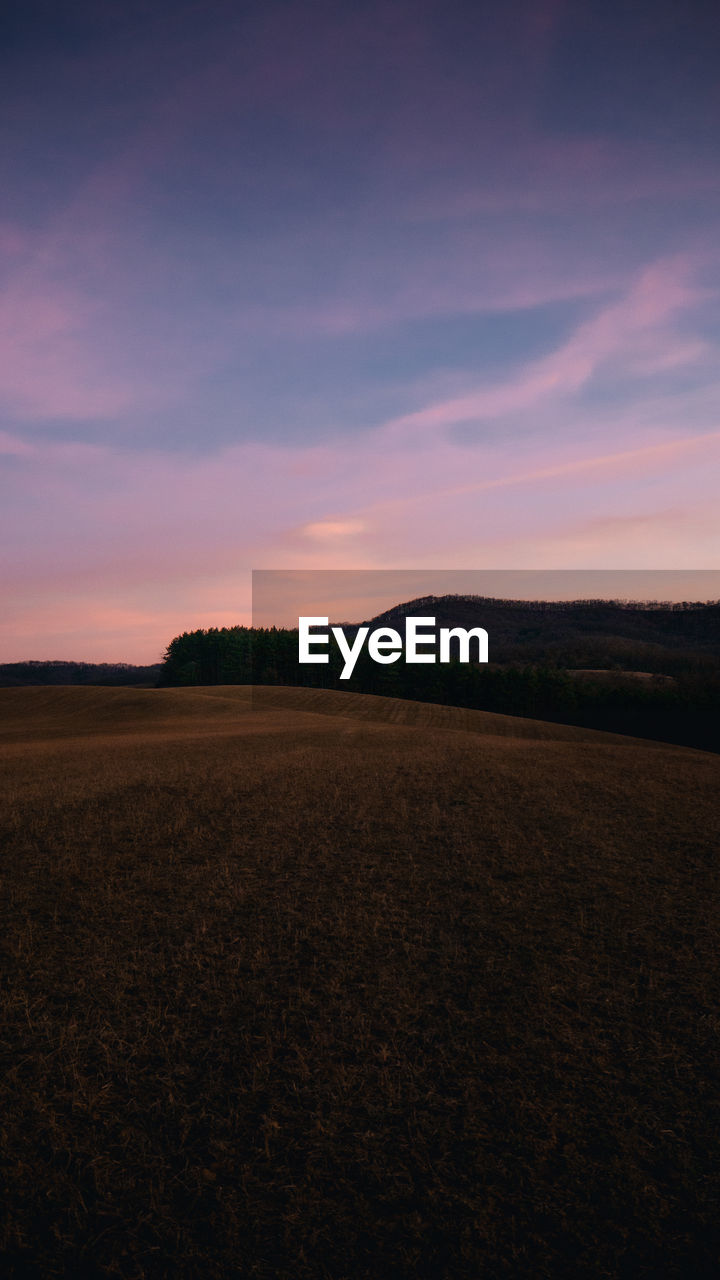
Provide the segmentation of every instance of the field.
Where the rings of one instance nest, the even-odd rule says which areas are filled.
[[[378,1280],[502,1277],[716,1277],[720,1246],[717,851],[720,846],[720,758],[699,751],[453,708],[341,693],[234,687],[198,689],[25,688],[0,690],[1,1012],[0,1149],[5,1186],[0,1207],[0,1253],[8,1277],[260,1277],[264,1280]]]

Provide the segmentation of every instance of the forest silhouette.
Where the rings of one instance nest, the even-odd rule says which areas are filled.
[[[715,751],[720,750],[720,603],[642,603],[614,601],[505,601],[466,596],[429,596],[397,606],[370,621],[401,630],[406,616],[434,616],[438,626],[485,626],[490,636],[490,663],[452,661],[419,666],[400,660],[380,667],[363,651],[349,680],[340,679],[343,663],[339,649],[331,643],[327,665],[301,665],[298,660],[298,629],[238,626],[192,630],[172,639],[166,651],[159,682],[166,686],[253,684],[327,688],[452,705],[617,732]],[[350,637],[360,624],[342,624]]]

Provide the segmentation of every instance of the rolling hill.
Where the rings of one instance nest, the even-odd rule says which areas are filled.
[[[456,595],[422,597],[393,607],[372,619],[373,625],[398,626],[408,616],[434,615],[438,626],[486,627],[492,641],[492,660],[499,662],[516,661],[528,662],[551,661],[571,667],[620,665],[657,671],[682,669],[693,660],[720,666],[720,602],[673,604],[651,604],[601,600],[559,601],[520,601]]]
[[[7,1276],[260,1277],[266,1280],[391,1277],[711,1277],[718,1256],[716,1135],[719,924],[716,911],[720,760],[699,751],[478,711],[334,691],[216,686],[184,689],[0,689],[0,841],[3,848],[0,1151],[6,1186],[0,1216],[0,1251]]]

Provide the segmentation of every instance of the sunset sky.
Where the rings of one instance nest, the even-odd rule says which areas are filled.
[[[250,570],[266,568],[720,568],[720,9],[707,3],[457,2],[366,3],[4,0],[0,22],[0,549],[0,658],[154,662],[179,630],[250,621]]]

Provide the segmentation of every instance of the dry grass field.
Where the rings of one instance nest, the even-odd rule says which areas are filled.
[[[147,690],[86,688],[0,689],[2,1030],[0,1251],[7,1277],[261,1277],[265,1280],[396,1280],[407,1278],[716,1277],[720,1252],[717,851],[720,844],[720,757],[691,750],[458,709],[322,691],[229,688]]]

